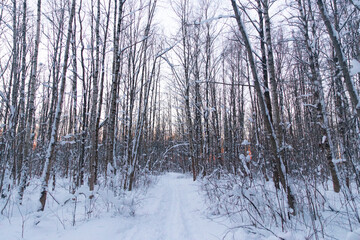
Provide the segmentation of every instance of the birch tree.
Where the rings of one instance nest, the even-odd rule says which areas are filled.
[[[150,74],[147,73],[147,66],[146,62],[148,61],[148,42],[150,37],[151,31],[151,27],[155,11],[157,0],[154,0],[154,2],[150,2],[148,9],[148,17],[146,25],[144,32],[144,40],[142,46],[142,51],[143,59],[141,68],[140,85],[140,91],[138,111],[138,117],[135,130],[135,137],[132,149],[130,161],[127,162],[130,164],[128,173],[129,177],[128,190],[131,191],[135,180],[135,174],[136,168],[138,164],[140,156],[140,147],[142,144],[145,127],[146,117],[148,113],[148,108],[150,96],[150,92],[156,73],[157,59],[165,53],[158,54],[155,58],[151,68]]]
[[[339,33],[335,30],[334,26],[330,20],[325,4],[322,0],[317,0],[316,2],[325,25],[330,38],[336,53],[342,73],[346,87],[350,96],[351,103],[354,110],[358,119],[360,118],[360,108],[358,91],[355,87],[350,75],[349,68],[347,64],[346,60],[341,44],[339,37]]]
[[[271,146],[276,166],[279,176],[279,180],[284,190],[287,194],[287,198],[289,207],[294,215],[296,214],[295,210],[295,199],[291,184],[288,181],[286,177],[285,166],[281,157],[279,149],[279,144],[276,132],[271,122],[270,116],[265,101],[263,94],[261,90],[260,84],[255,63],[250,42],[241,19],[241,14],[235,0],[231,0],[232,5],[239,30],[240,31],[246,48],[255,88],[258,97],[261,110],[264,120],[266,128],[271,134],[270,138]]]
[[[40,198],[40,206],[37,211],[44,211],[48,189],[48,184],[50,176],[50,172],[55,155],[55,146],[57,141],[59,124],[60,123],[61,111],[63,102],[63,98],[65,89],[66,78],[67,68],[67,64],[69,56],[70,40],[72,36],[72,25],[75,14],[76,0],[73,0],[71,6],[68,28],[67,33],[67,38],[65,47],[64,60],[61,78],[60,87],[60,91],[58,96],[55,114],[54,119],[52,123],[52,128],[50,141],[48,146],[46,156],[41,179],[42,185],[41,183]]]
[[[24,191],[26,186],[27,178],[29,169],[30,153],[32,145],[32,140],[34,133],[34,129],[32,128],[34,120],[35,108],[35,97],[37,77],[37,73],[38,57],[40,40],[41,16],[41,0],[38,0],[37,5],[37,13],[36,28],[36,32],[34,46],[34,54],[31,60],[31,70],[29,84],[29,90],[30,98],[29,96],[27,119],[25,133],[24,145],[23,150],[23,156],[24,160],[20,184],[19,188],[19,192],[20,204],[21,204],[23,196]],[[26,11],[26,0],[24,2],[24,10],[25,8],[24,14]]]
[[[322,78],[320,74],[319,63],[318,57],[312,46],[317,46],[317,43],[310,39],[309,23],[308,19],[311,19],[311,16],[306,16],[305,13],[312,14],[310,5],[307,5],[305,1],[297,0],[298,7],[301,24],[301,33],[303,33],[303,43],[305,44],[308,57],[309,66],[311,74],[310,73],[312,83],[314,86],[314,97],[315,105],[317,109],[315,116],[318,116],[316,121],[320,121],[319,122],[316,127],[320,133],[321,133],[323,137],[318,139],[318,145],[321,146],[326,155],[327,164],[329,168],[332,178],[334,191],[339,193],[340,189],[339,179],[337,171],[337,167],[334,165],[333,161],[336,157],[336,153],[333,140],[334,140],[330,127],[328,114],[326,109]],[[314,39],[317,35],[315,27],[313,28],[312,32]],[[307,11],[306,5],[309,9]]]
[[[106,164],[111,164],[112,168],[116,169],[116,165],[114,161],[115,159],[114,152],[115,130],[116,126],[117,106],[118,88],[119,84],[120,72],[120,66],[121,62],[122,52],[120,48],[120,37],[122,25],[123,15],[123,10],[126,0],[120,0],[119,2],[115,1],[114,27],[114,41],[113,50],[114,48],[113,57],[113,61],[112,68],[113,66],[112,79],[110,101],[109,118],[107,130],[107,137]]]
[[[100,25],[100,0],[97,0],[97,8],[95,24],[95,36],[96,40],[95,47],[95,61],[93,73],[93,85],[92,94],[91,115],[90,119],[91,133],[91,142],[90,165],[90,174],[89,185],[90,191],[93,191],[96,177],[96,167],[98,155],[98,123],[97,118],[98,114],[97,113],[98,93],[99,89],[98,86],[98,82],[100,66],[100,29],[99,31]]]

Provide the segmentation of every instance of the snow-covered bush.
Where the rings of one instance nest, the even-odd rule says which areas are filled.
[[[281,239],[345,239],[347,232],[352,232],[359,228],[360,221],[357,207],[360,203],[360,197],[355,187],[349,188],[343,187],[341,193],[336,193],[325,188],[314,179],[306,179],[305,177],[293,180],[294,192],[296,193],[297,211],[295,215],[291,214],[286,201],[286,197],[282,191],[276,189],[271,181],[267,182],[261,178],[253,179],[241,177],[230,174],[221,175],[221,179],[210,177],[205,178],[202,183],[202,189],[206,196],[209,213],[216,216],[226,216],[233,222],[235,227],[246,229],[251,232],[254,231],[264,236],[275,236]],[[282,238],[282,233],[290,233],[291,238]]]
[[[80,187],[74,190],[72,182],[66,178],[57,178],[55,189],[49,189],[46,207],[43,212],[38,212],[40,179],[34,177],[26,189],[24,195],[22,204],[20,206],[17,196],[17,188],[10,188],[6,197],[0,199],[0,221],[9,221],[13,226],[17,226],[17,232],[22,232],[21,236],[26,238],[26,230],[34,227],[43,228],[56,226],[62,229],[66,229],[73,226],[82,224],[93,219],[102,218],[107,216],[112,217],[119,215],[127,217],[136,215],[136,211],[143,199],[149,187],[156,181],[156,177],[142,175],[138,177],[139,184],[131,191],[123,190],[120,182],[113,181],[113,186],[109,186],[110,182],[106,182],[104,177],[99,178],[98,185],[96,185],[94,191],[89,191],[87,186]]]

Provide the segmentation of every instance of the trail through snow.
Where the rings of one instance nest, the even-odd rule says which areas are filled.
[[[189,177],[176,173],[169,173],[160,177],[158,183],[153,188],[149,190],[147,197],[137,211],[135,217],[103,219],[94,220],[81,226],[75,230],[67,232],[58,239],[76,240],[79,239],[95,240],[100,239],[125,240],[202,240],[222,239],[227,227],[208,219],[202,212],[206,208],[198,192],[198,184]]]
[[[25,227],[24,240],[64,240],[80,240],[84,239],[89,240],[176,240],[215,240],[222,239],[226,234],[225,239],[234,239],[230,234],[226,235],[227,227],[221,223],[224,220],[213,221],[206,217],[206,206],[199,192],[199,182],[193,182],[190,176],[177,173],[168,173],[158,178],[158,183],[151,187],[143,200],[136,210],[135,215],[131,217],[106,215],[99,218],[93,218],[84,222],[77,223],[75,227],[68,226],[64,229],[61,224],[53,221],[43,220],[39,225],[35,226],[29,221],[26,222]],[[0,233],[5,232],[6,240],[21,239],[21,223],[14,220],[12,223],[0,222]]]
[[[198,185],[192,181],[192,179],[181,174],[171,173],[161,176],[158,183],[149,193],[149,198],[145,201],[143,206],[138,210],[136,221],[128,225],[118,226],[118,239],[135,240],[141,240],[145,239],[152,240],[182,240],[187,239],[191,240],[202,239],[222,239],[223,234],[226,229],[226,227],[207,219],[202,212],[205,208],[204,204],[198,192]]]

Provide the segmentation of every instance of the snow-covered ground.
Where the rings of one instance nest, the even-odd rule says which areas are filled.
[[[147,191],[141,190],[132,192],[118,193],[114,196],[114,192],[106,188],[99,187],[91,203],[88,197],[88,193],[86,188],[78,190],[78,194],[68,194],[69,187],[65,180],[57,182],[57,187],[48,198],[47,206],[37,225],[33,224],[38,220],[36,211],[38,194],[38,182],[32,181],[26,192],[23,206],[16,204],[15,191],[0,217],[0,240],[16,240],[20,239],[31,240],[97,240],[101,239],[108,240],[216,240],[220,239],[253,240],[274,240],[278,239],[293,240],[305,239],[304,231],[293,231],[285,233],[275,229],[276,234],[272,234],[268,231],[254,227],[250,222],[245,222],[234,215],[232,220],[225,215],[214,213],[205,202],[205,193],[201,188],[201,181],[193,182],[190,175],[175,173],[168,173],[158,177]],[[332,236],[337,235],[334,239],[360,240],[360,229],[350,233],[344,230]],[[0,200],[0,210],[4,209],[5,199]],[[227,198],[226,190],[222,196]]]
[[[107,239],[116,240],[168,240],[187,240],[201,240],[222,239],[228,231],[226,224],[221,223],[223,219],[216,221],[206,218],[206,207],[199,191],[199,182],[193,182],[190,176],[174,173],[169,173],[159,177],[157,183],[149,189],[137,208],[134,216],[113,213],[104,209],[97,209],[93,211],[94,217],[86,219],[79,216],[85,207],[85,198],[81,201],[79,196],[77,219],[76,225],[72,226],[72,212],[75,205],[71,203],[66,211],[65,206],[61,207],[49,196],[48,207],[39,225],[34,225],[35,213],[35,207],[25,205],[20,207],[13,203],[7,218],[0,215],[0,239],[13,240],[22,239],[22,230],[24,239],[29,240],[53,240],[57,239],[78,240],[84,239],[89,240]],[[66,201],[69,196],[61,196],[65,193],[53,193],[58,202]],[[35,190],[25,202],[35,204],[37,195]],[[225,239],[233,239],[232,235],[228,234]],[[102,203],[98,199],[98,204]]]

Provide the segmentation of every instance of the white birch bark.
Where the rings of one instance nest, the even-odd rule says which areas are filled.
[[[39,50],[40,34],[41,12],[41,0],[38,0],[37,5],[37,11],[36,32],[34,48],[34,55],[32,56],[31,67],[30,80],[29,84],[30,94],[28,105],[28,115],[26,125],[25,134],[25,138],[23,150],[23,156],[24,160],[21,179],[19,189],[19,202],[21,205],[22,201],[23,195],[26,185],[27,178],[28,174],[29,164],[30,159],[29,158],[29,152],[31,148],[32,144],[32,128],[35,111],[35,94],[36,90],[35,88],[36,84],[37,70],[38,54]],[[26,0],[24,0],[24,5],[26,5]],[[23,7],[26,8],[26,6]]]
[[[321,14],[321,16],[324,22],[330,38],[336,53],[337,59],[338,57],[340,67],[343,75],[345,84],[350,96],[351,103],[354,111],[356,111],[357,118],[360,119],[360,105],[358,92],[351,78],[349,70],[344,53],[342,49],[339,37],[339,33],[335,29],[331,22],[324,3],[323,0],[317,0],[317,4]]]
[[[281,157],[280,152],[278,140],[276,133],[271,121],[269,112],[266,105],[264,96],[261,90],[260,83],[258,76],[254,58],[252,48],[244,26],[241,19],[241,15],[235,0],[231,0],[232,5],[235,15],[236,20],[244,42],[246,48],[251,70],[254,82],[254,86],[257,93],[259,99],[259,103],[261,110],[265,123],[266,128],[271,134],[270,142],[274,157],[275,157],[276,165],[279,172],[279,178],[284,190],[287,194],[288,205],[294,215],[296,214],[295,209],[296,202],[293,193],[293,189],[291,184],[287,182],[286,175],[285,166]]]
[[[326,142],[319,143],[319,145],[323,145],[328,156],[326,156],[328,162],[327,162],[332,178],[334,191],[339,193],[340,187],[338,173],[337,168],[333,161],[336,159],[336,152],[334,147],[333,138],[330,128],[329,123],[326,107],[323,87],[322,85],[322,81],[319,70],[317,67],[316,59],[313,52],[309,36],[309,31],[308,27],[307,18],[302,8],[301,0],[298,0],[298,6],[303,27],[302,31],[304,35],[306,47],[309,57],[309,65],[311,72],[311,79],[315,87],[315,98],[317,109],[321,118],[321,124],[322,132],[326,137]]]
[[[93,74],[93,84],[91,112],[90,124],[91,130],[91,142],[90,165],[90,171],[89,188],[92,192],[94,189],[96,170],[96,165],[98,154],[98,140],[97,142],[98,134],[97,108],[98,96],[98,83],[100,63],[100,51],[99,47],[100,43],[100,37],[99,33],[100,23],[100,0],[97,0],[97,13],[95,31],[96,42],[95,45],[95,66]]]
[[[75,13],[76,0],[72,0],[71,10],[67,34],[67,38],[65,48],[65,53],[60,85],[60,91],[58,95],[57,103],[56,108],[54,119],[52,124],[52,128],[50,141],[47,149],[44,166],[41,178],[40,200],[40,205],[37,211],[43,211],[45,207],[47,194],[48,190],[48,183],[53,160],[55,156],[55,146],[57,141],[58,131],[60,120],[66,81],[67,66],[69,55],[70,41],[72,34],[72,25]]]

